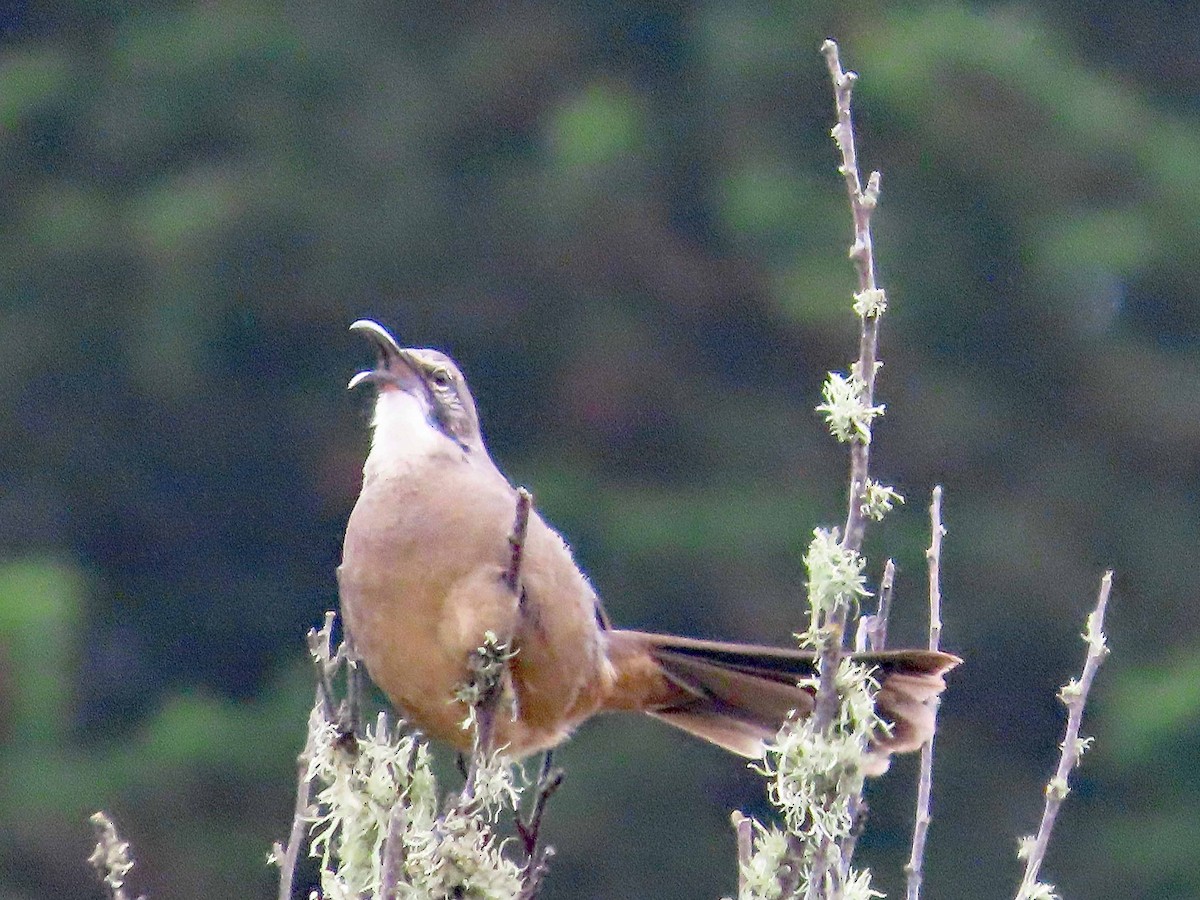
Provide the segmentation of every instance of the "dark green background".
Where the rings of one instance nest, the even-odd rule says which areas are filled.
[[[270,897],[269,842],[285,835],[310,689],[302,635],[335,600],[334,571],[365,448],[367,400],[343,390],[370,352],[345,329],[358,316],[378,317],[407,343],[449,350],[471,378],[494,455],[570,539],[618,623],[709,636],[784,641],[803,623],[801,552],[813,527],[841,521],[846,461],[812,410],[825,372],[854,354],[848,211],[831,141],[832,97],[818,44],[832,34],[863,78],[855,98],[864,161],[885,171],[875,242],[893,310],[884,326],[875,470],[911,500],[868,538],[874,580],[889,553],[901,566],[894,639],[923,641],[927,491],[946,484],[945,645],[967,658],[945,701],[926,896],[1012,896],[1018,879],[1015,838],[1034,829],[1063,721],[1053,692],[1083,661],[1078,635],[1105,565],[1118,571],[1109,629],[1114,655],[1100,676],[1085,730],[1099,737],[1062,819],[1044,874],[1073,898],[1189,898],[1199,895],[1200,614],[1196,613],[1200,527],[1200,14],[1194,4],[1089,2],[1003,4],[771,3],[7,3],[0,5],[0,899],[88,895],[89,811],[110,808],[143,861],[135,886],[159,898]],[[737,761],[648,720],[589,723],[560,757],[570,773],[546,825],[559,850],[546,898],[715,898],[734,885],[731,807],[766,813],[761,782]],[[914,765],[907,760],[871,789],[873,816],[859,856],[895,892],[910,827]]]

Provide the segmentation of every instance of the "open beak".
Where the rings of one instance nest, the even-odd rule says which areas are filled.
[[[350,330],[364,335],[372,344],[376,353],[376,364],[374,368],[357,373],[348,383],[349,390],[365,383],[373,383],[380,389],[390,386],[406,391],[421,383],[418,371],[405,349],[401,348],[389,332],[373,320],[361,319],[351,325]]]

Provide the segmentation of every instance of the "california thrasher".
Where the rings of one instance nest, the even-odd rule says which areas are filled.
[[[471,734],[461,727],[468,710],[454,695],[469,676],[468,660],[490,632],[516,652],[506,663],[512,714],[495,715],[493,743],[516,757],[555,746],[594,713],[613,710],[642,711],[740,755],[755,757],[792,710],[803,717],[813,710],[813,693],[797,686],[797,679],[814,673],[814,655],[810,652],[614,629],[563,539],[534,510],[529,517],[521,556],[519,591],[506,583],[518,493],[494,464],[484,444],[473,398],[457,365],[435,349],[402,349],[381,325],[362,319],[350,327],[374,343],[377,365],[353,377],[350,387],[369,382],[377,389],[371,445],[364,468],[362,489],[347,526],[338,583],[344,620],[372,679],[411,721],[431,736],[462,749],[470,748]],[[858,655],[877,670],[877,708],[894,726],[872,747],[873,769],[883,770],[890,752],[915,750],[932,734],[933,718],[927,702],[944,688],[942,674],[960,661],[951,655],[927,650],[899,650]]]

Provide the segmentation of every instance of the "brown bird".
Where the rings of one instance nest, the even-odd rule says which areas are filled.
[[[465,751],[472,735],[461,727],[468,710],[454,694],[469,678],[469,659],[490,632],[516,651],[506,663],[512,713],[494,716],[494,744],[519,757],[560,744],[583,721],[601,711],[642,711],[744,757],[755,757],[792,711],[804,717],[813,709],[813,694],[796,683],[814,672],[814,654],[798,650],[700,640],[611,628],[596,593],[561,537],[534,510],[529,517],[515,591],[507,581],[518,492],[495,466],[484,444],[474,400],[457,365],[438,350],[401,348],[382,326],[363,319],[350,327],[370,339],[378,355],[375,367],[356,375],[349,385],[374,384],[377,394],[361,493],[348,522],[338,584],[345,623],[372,679],[410,720],[429,735]],[[916,750],[932,733],[932,715],[927,702],[944,688],[942,674],[960,662],[955,656],[927,650],[901,650],[858,655],[877,670],[877,708],[894,726],[873,748],[874,770],[885,769],[889,752]]]

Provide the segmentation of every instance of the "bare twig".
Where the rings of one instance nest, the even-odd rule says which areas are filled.
[[[524,848],[526,861],[522,875],[523,886],[518,900],[533,900],[536,896],[555,850],[551,847],[539,848],[539,838],[543,816],[549,800],[562,784],[564,773],[562,769],[554,767],[552,751],[546,751],[542,761],[535,799],[528,818],[522,821],[518,813],[516,827]]]
[[[930,701],[934,718],[934,728],[928,740],[922,747],[916,811],[910,857],[906,867],[906,900],[919,900],[923,877],[923,861],[930,819],[934,739],[939,698],[935,697]],[[930,508],[931,526],[931,544],[927,551],[930,618],[928,649],[936,651],[940,647],[941,617],[940,560],[942,541],[945,531],[941,519],[942,488],[939,484],[933,490]]]
[[[332,636],[337,615],[327,610],[322,627],[308,631],[307,642],[317,674],[317,686],[314,704],[309,716],[305,746],[297,758],[297,785],[293,819],[286,846],[276,841],[268,858],[280,866],[280,879],[277,900],[291,900],[299,857],[304,847],[312,800],[312,785],[309,771],[318,731],[325,723],[336,723],[348,738],[355,733],[357,713],[350,697],[337,704],[334,680],[343,665],[350,665],[346,639],[335,650]]]
[[[841,870],[842,874],[848,873],[854,852],[859,838],[865,830],[870,810],[865,797],[860,794],[851,799],[850,812],[853,823],[849,834],[843,841],[840,849],[841,857]]]
[[[399,890],[402,880],[406,856],[403,838],[408,822],[408,812],[406,799],[402,796],[397,798],[391,809],[384,843],[381,870],[381,893],[383,900],[399,900]]]
[[[564,770],[553,766],[553,751],[549,750],[544,753],[536,789],[536,796],[528,817],[523,820],[518,816],[516,822],[516,826],[524,847],[527,860],[531,861],[536,854],[541,824],[548,801],[561,785],[564,778]]]
[[[519,593],[520,583],[520,571],[528,523],[532,502],[532,496],[528,490],[522,487],[518,489],[514,527],[509,539],[511,550],[510,562],[505,575],[505,582],[511,591]]]
[[[362,733],[365,727],[363,698],[365,689],[365,669],[357,652],[352,633],[343,618],[342,623],[343,640],[338,649],[338,654],[346,667],[346,696],[338,724],[346,736],[356,736]]]
[[[1056,772],[1045,788],[1045,806],[1037,834],[1022,841],[1019,855],[1026,860],[1025,872],[1016,898],[1020,900],[1040,896],[1038,878],[1058,812],[1069,791],[1069,775],[1080,763],[1083,754],[1091,742],[1090,738],[1079,738],[1081,723],[1088,694],[1098,668],[1108,653],[1103,627],[1104,616],[1112,585],[1113,574],[1110,569],[1102,576],[1096,607],[1088,617],[1083,637],[1089,648],[1081,676],[1077,681],[1073,679],[1060,690],[1059,697],[1068,710],[1068,720]]]
[[[341,662],[340,652],[334,650],[332,644],[332,633],[336,615],[333,611],[327,611],[321,629],[310,629],[307,635],[307,644],[317,670],[318,682],[318,697],[326,720],[332,722],[337,720],[337,711],[334,704],[335,692],[333,681]]]
[[[885,649],[887,640],[887,629],[894,586],[896,569],[894,561],[889,558],[886,563],[880,584],[877,611],[873,614],[860,616],[856,638],[855,648],[857,652],[870,651],[874,652]]]
[[[942,540],[946,532],[942,522],[941,512],[943,493],[943,489],[940,484],[933,488],[930,507],[931,527],[931,544],[926,554],[928,565],[928,580],[930,615],[928,648],[935,651],[940,649],[940,637],[942,628],[941,615],[940,563]]]
[[[516,699],[509,682],[508,662],[515,653],[507,638],[501,638],[489,631],[485,635],[484,643],[473,652],[469,660],[470,679],[460,692],[459,699],[470,706],[474,724],[474,743],[461,796],[463,803],[473,801],[479,768],[490,761],[495,735],[495,718],[501,700],[506,697],[515,705]],[[521,575],[524,547],[533,496],[524,487],[517,490],[513,529],[508,538],[511,551],[509,564],[503,575],[504,583],[520,600],[522,596]]]

